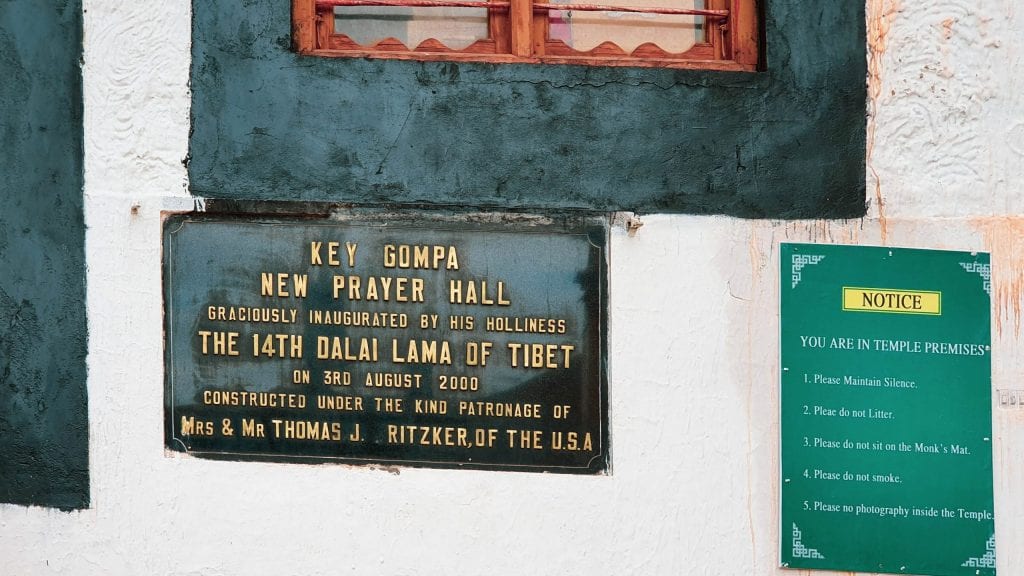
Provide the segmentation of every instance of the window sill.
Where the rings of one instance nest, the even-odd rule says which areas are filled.
[[[655,58],[595,56],[557,56],[523,57],[507,54],[496,54],[408,51],[344,50],[321,49],[312,51],[303,51],[302,55],[325,57],[435,61],[471,62],[503,64],[545,64],[621,67],[661,68],[743,72],[756,72],[756,66],[741,64],[735,61]]]

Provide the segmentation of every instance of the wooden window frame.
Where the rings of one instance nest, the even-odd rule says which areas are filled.
[[[628,54],[611,42],[605,42],[590,50],[578,52],[558,40],[549,40],[547,10],[601,10],[601,5],[575,4],[549,4],[547,0],[292,0],[292,33],[294,49],[301,54],[331,57],[351,57],[435,61],[457,61],[503,63],[530,63],[649,67],[743,71],[754,71],[758,68],[760,38],[757,0],[708,0],[706,9],[674,12],[706,16],[706,40],[679,54],[668,54],[651,43],[643,44]],[[460,50],[452,50],[432,38],[411,49],[393,38],[386,38],[368,46],[358,44],[347,36],[334,32],[334,6],[476,7],[489,9],[489,37]],[[657,13],[659,9],[638,8],[630,11]]]

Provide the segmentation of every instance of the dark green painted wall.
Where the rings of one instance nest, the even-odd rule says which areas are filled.
[[[81,1],[77,0],[42,2],[31,0],[0,1],[0,238],[0,502],[51,506],[67,509],[89,506],[87,397],[86,393],[85,234],[82,187]]]
[[[644,212],[722,213],[747,217],[853,217],[865,211],[865,23],[863,2],[822,2],[818,0],[770,0],[766,9],[767,71],[749,74],[627,68],[439,63],[300,57],[290,51],[290,1],[250,0],[242,3],[193,1],[193,123],[189,169],[192,193],[213,198],[341,201],[357,203],[445,204],[544,209],[634,210]]]

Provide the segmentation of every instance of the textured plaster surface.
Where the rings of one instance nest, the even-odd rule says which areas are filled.
[[[850,217],[864,214],[864,7],[856,2],[779,1],[766,4],[767,70],[759,73],[721,73],[633,68],[435,63],[298,56],[289,49],[290,2],[277,0],[255,0],[243,3],[194,1],[193,92],[190,186],[197,195],[209,197],[283,199],[486,206],[501,208],[572,208],[737,215],[747,217]]]
[[[877,99],[865,104],[875,123],[871,161],[881,185],[869,174],[867,199],[884,198],[887,211],[856,220],[757,221],[678,215],[645,216],[636,237],[614,228],[611,239],[610,322],[612,476],[596,477],[410,469],[399,470],[211,461],[166,454],[162,446],[163,371],[160,294],[160,211],[190,209],[195,201],[183,187],[188,136],[189,2],[144,0],[128,5],[86,0],[86,215],[88,228],[90,441],[93,494],[91,508],[73,514],[0,504],[0,572],[15,574],[132,575],[357,574],[389,575],[568,574],[673,574],[783,576],[806,573],[778,569],[778,242],[795,241],[992,251],[994,276],[993,389],[1019,389],[1024,366],[1024,342],[1020,328],[1024,263],[1023,169],[1008,144],[1022,116],[1019,86],[1024,13],[1008,1],[974,6],[971,13],[990,17],[986,34],[1003,39],[999,47],[975,41],[974,31],[944,39],[944,20],[964,15],[962,2],[947,0],[902,6],[871,2],[870,18],[886,17],[887,42],[877,42]],[[1017,491],[1024,479],[1024,410],[993,409],[998,569],[1004,575],[1024,573],[1024,502]],[[986,101],[948,99],[932,94],[922,53],[941,61],[943,41],[964,72],[990,69],[993,96]],[[931,184],[945,165],[938,155],[952,159],[999,157],[980,172],[1002,175],[988,182],[962,169],[944,171],[941,186]],[[958,103],[971,102],[956,131],[941,119],[958,115]],[[912,130],[916,112],[936,118]],[[136,34],[132,43],[124,42],[114,28]],[[961,86],[950,78],[935,88]]]
[[[53,506],[65,509],[85,506],[89,503],[88,436],[86,385],[85,234],[82,195],[82,137],[80,55],[82,50],[80,1],[68,1],[43,4],[23,0],[0,2],[0,502]]]
[[[966,0],[945,0],[941,2],[900,2],[896,0],[872,0],[873,22],[889,22],[875,27],[879,34],[869,34],[874,40],[888,28],[888,41],[872,42],[883,50],[880,82],[872,92],[873,120],[878,126],[871,166],[878,173],[887,216],[902,218],[1008,216],[1024,214],[1024,194],[1021,175],[1024,162],[1024,75],[1019,72],[1024,65],[1021,3],[1008,0],[989,2],[982,8]]]

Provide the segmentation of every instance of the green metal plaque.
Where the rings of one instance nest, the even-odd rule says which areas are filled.
[[[781,560],[783,567],[882,573],[934,575],[995,575],[991,425],[990,270],[988,254],[892,248],[799,244],[781,245]]]
[[[603,220],[521,218],[497,222],[418,214],[404,218],[378,216],[347,220],[186,215],[169,217],[164,227],[164,279],[166,347],[165,438],[169,449],[212,458],[389,464],[599,474],[608,467],[607,385],[605,351],[606,226]]]

